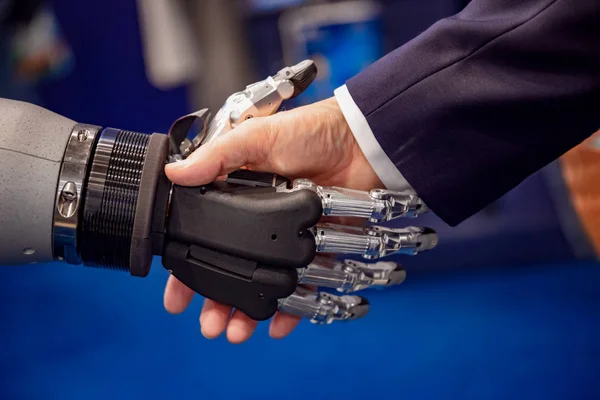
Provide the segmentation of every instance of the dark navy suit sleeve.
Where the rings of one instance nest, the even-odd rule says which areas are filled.
[[[563,154],[600,128],[600,0],[473,0],[461,13],[437,23],[417,38],[383,58],[346,83],[349,92],[363,114],[381,147],[410,184],[431,209],[448,224],[456,225],[508,192],[530,175]]]

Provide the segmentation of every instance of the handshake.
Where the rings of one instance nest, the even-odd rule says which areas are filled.
[[[350,294],[371,287],[385,287],[402,283],[406,273],[397,263],[378,260],[393,254],[413,255],[437,246],[438,237],[431,229],[412,227],[394,229],[378,225],[400,217],[415,218],[428,210],[415,192],[386,190],[357,143],[335,98],[287,111],[277,112],[283,101],[301,94],[316,77],[316,67],[311,61],[304,61],[232,95],[214,118],[205,109],[175,121],[169,133],[171,150],[165,174],[175,184],[171,194],[168,225],[169,239],[164,248],[163,263],[171,274],[165,292],[165,306],[169,312],[179,313],[185,310],[196,292],[206,297],[200,320],[203,336],[213,339],[225,332],[230,343],[241,343],[250,337],[259,321],[271,319],[270,336],[283,339],[303,317],[318,325],[361,318],[369,311],[369,303],[365,298]],[[349,259],[337,260],[335,254],[345,254]],[[318,287],[330,290],[321,293]]]

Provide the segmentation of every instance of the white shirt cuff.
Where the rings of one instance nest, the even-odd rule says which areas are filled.
[[[366,119],[354,101],[345,84],[334,91],[335,96],[342,112],[359,146],[370,164],[387,189],[394,190],[405,190],[412,189],[410,185],[384,151],[374,135]]]

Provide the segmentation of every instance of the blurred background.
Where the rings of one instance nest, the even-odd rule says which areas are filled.
[[[185,314],[171,317],[162,309],[162,292],[167,275],[157,260],[148,279],[135,279],[119,273],[53,264],[0,269],[0,399],[120,399],[143,398],[269,399],[382,398],[431,399],[600,399],[600,271],[596,263],[600,249],[599,199],[600,143],[593,137],[460,226],[451,230],[432,214],[418,223],[438,229],[441,243],[436,251],[401,260],[410,274],[405,284],[393,289],[368,293],[373,308],[368,318],[345,325],[321,327],[304,323],[285,341],[267,339],[267,324],[260,324],[256,336],[243,346],[229,345],[223,337],[209,342],[200,335],[197,318],[202,302],[197,298]],[[0,96],[33,102],[77,121],[144,132],[165,132],[176,118],[203,107],[216,111],[230,94],[307,57],[317,61],[320,75],[308,91],[285,107],[294,107],[328,97],[349,78],[391,50],[406,43],[439,19],[458,13],[468,0],[311,1],[307,0],[53,0],[0,0]]]

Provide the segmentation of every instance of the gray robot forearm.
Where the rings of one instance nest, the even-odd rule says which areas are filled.
[[[53,261],[53,219],[57,186],[63,157],[68,140],[75,126],[76,122],[32,104],[4,99],[0,100],[0,265],[19,265],[32,263]]]

